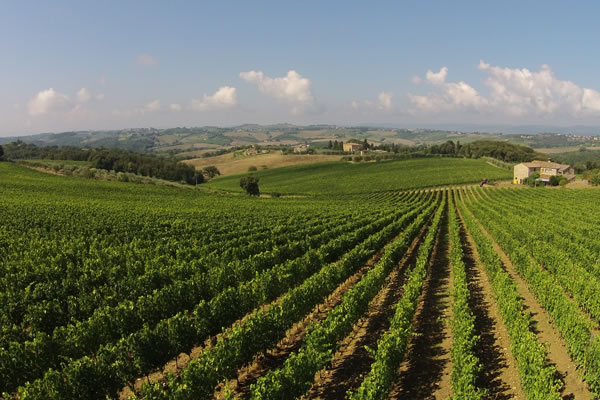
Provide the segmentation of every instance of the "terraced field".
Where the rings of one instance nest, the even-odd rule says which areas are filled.
[[[253,198],[167,187],[106,182],[47,175],[0,162],[0,327],[0,390],[5,398],[50,399],[98,399],[113,398],[178,399],[229,398],[278,399],[379,399],[384,398],[527,399],[600,398],[599,282],[599,190],[498,189],[463,186],[433,190],[382,190],[289,198]],[[448,184],[475,180],[457,168]],[[446,160],[424,160],[433,163],[431,168],[447,168]],[[427,181],[439,181],[448,171]]]

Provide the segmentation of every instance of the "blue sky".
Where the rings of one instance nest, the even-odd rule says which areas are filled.
[[[575,5],[564,2],[401,1],[379,2],[319,1],[287,2],[182,2],[117,1],[87,2],[4,2],[0,14],[0,136],[78,129],[98,129],[216,125],[226,126],[242,123],[326,123],[350,125],[360,123],[428,124],[463,123],[582,125],[600,125],[600,55],[598,49],[600,2],[579,2]]]

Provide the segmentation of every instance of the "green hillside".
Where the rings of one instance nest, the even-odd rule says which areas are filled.
[[[316,194],[361,193],[408,189],[454,184],[478,182],[484,178],[492,180],[501,179],[510,179],[513,172],[490,165],[485,160],[473,159],[443,158],[421,158],[401,161],[394,161],[362,163],[333,162],[280,168],[255,172],[254,175],[260,178],[260,191],[267,193],[277,192],[288,194]],[[207,186],[216,189],[241,192],[239,185],[240,175],[233,175],[212,180]]]

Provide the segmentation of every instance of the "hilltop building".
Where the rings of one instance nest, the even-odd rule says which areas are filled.
[[[525,179],[535,172],[539,173],[541,181],[548,182],[551,176],[564,176],[570,181],[574,179],[575,177],[573,169],[570,165],[561,164],[548,161],[536,161],[521,163],[514,166],[514,176],[513,183],[518,184],[523,184]]]
[[[302,144],[300,144],[294,148],[294,152],[297,153],[306,153],[310,147],[310,145]]]
[[[354,143],[344,143],[343,146],[343,151],[346,152],[352,152],[359,151],[363,148],[362,147],[360,144]]]

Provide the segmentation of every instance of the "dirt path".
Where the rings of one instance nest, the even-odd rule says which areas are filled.
[[[424,227],[418,236],[413,242],[397,266],[388,277],[385,285],[370,303],[367,313],[354,327],[353,331],[345,338],[329,366],[318,373],[314,384],[306,395],[301,399],[345,399],[347,390],[356,390],[360,385],[365,375],[369,372],[374,357],[365,349],[365,345],[376,350],[378,338],[389,328],[389,320],[395,311],[394,307],[402,293],[402,286],[405,282],[407,269],[416,259],[417,249],[423,238],[426,231]]]
[[[538,302],[534,295],[529,290],[526,283],[516,271],[514,266],[508,257],[487,231],[483,227],[482,231],[492,242],[494,248],[501,258],[506,271],[507,271],[515,283],[525,306],[532,316],[533,328],[540,341],[548,346],[548,354],[549,362],[554,365],[560,378],[563,382],[564,386],[562,394],[564,399],[590,399],[594,398],[587,385],[583,380],[580,373],[568,353],[563,339],[553,326],[549,315]]]
[[[325,302],[315,307],[311,313],[304,320],[293,327],[286,333],[286,337],[279,342],[276,347],[257,358],[254,363],[240,370],[237,378],[230,380],[227,384],[229,389],[236,398],[248,398],[250,394],[250,386],[271,369],[280,368],[289,354],[297,350],[301,347],[306,333],[306,329],[310,324],[324,320],[329,312],[340,302],[344,294],[354,286],[379,260],[387,247],[397,239],[400,234],[380,250],[357,272],[350,277],[327,298]],[[425,227],[410,246],[408,252],[412,252],[422,238],[425,231]],[[215,398],[223,398],[224,388],[220,386],[215,393]]]
[[[463,225],[461,223],[461,240],[463,244],[464,256],[463,260],[465,264],[470,293],[470,307],[475,316],[475,332],[480,338],[475,353],[483,367],[476,385],[488,391],[486,398],[500,400],[505,399],[524,398],[515,361],[509,350],[510,344],[507,330],[501,318],[492,288],[487,278],[484,268],[479,262],[479,256],[472,240],[467,234]]]
[[[449,260],[448,226],[445,220],[441,228],[429,268],[429,274],[424,286],[414,320],[415,335],[409,346],[406,359],[400,366],[398,379],[392,388],[390,398],[401,399],[427,399],[431,398],[448,399],[452,393],[450,380],[451,368],[451,356],[450,351],[452,343],[450,320],[451,316],[451,274]]]

